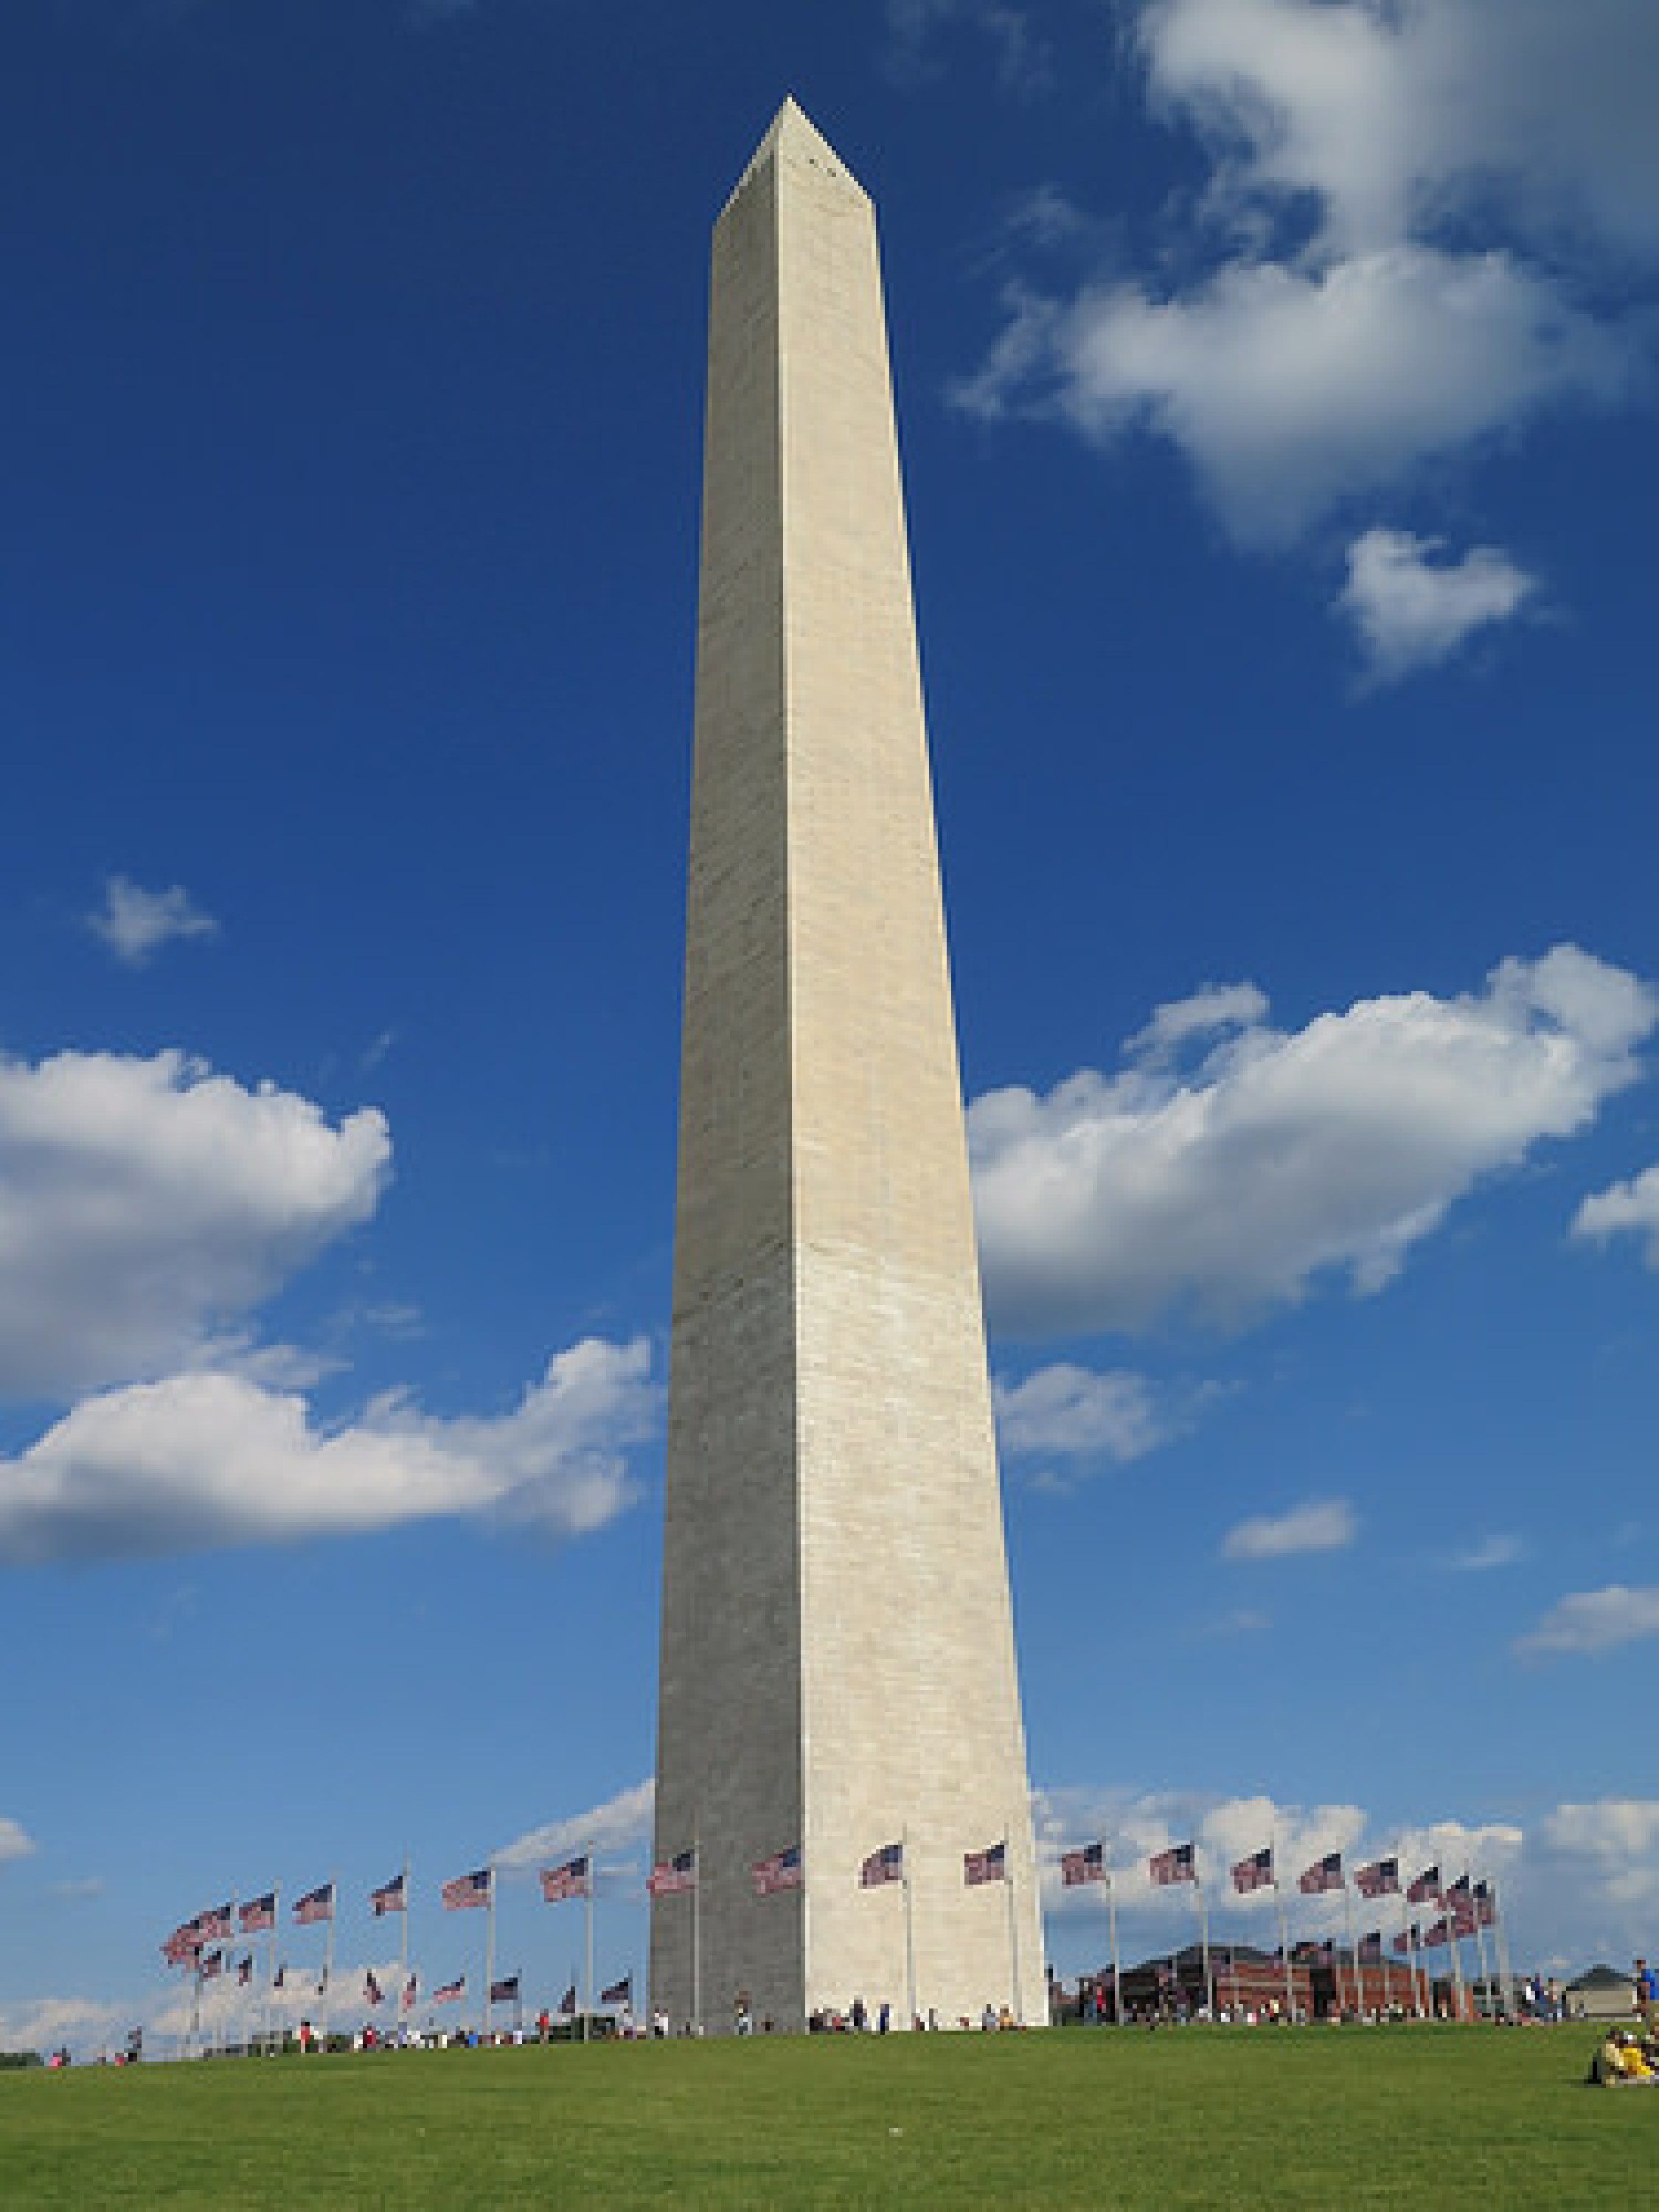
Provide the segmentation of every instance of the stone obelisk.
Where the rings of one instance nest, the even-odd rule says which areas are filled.
[[[655,1849],[659,1864],[695,1851],[698,1888],[653,1902],[650,1995],[675,2020],[729,2028],[738,1998],[788,2028],[821,2006],[978,2019],[987,2003],[1042,2021],[1045,1985],[1023,1732],[877,240],[870,199],[793,102],[786,102],[718,221],[713,252],[666,1495]],[[801,1886],[757,1896],[752,1867],[799,1846]],[[902,1844],[905,1881],[861,1887],[861,1863]],[[1001,1844],[1009,1881],[969,1886],[963,1858]]]

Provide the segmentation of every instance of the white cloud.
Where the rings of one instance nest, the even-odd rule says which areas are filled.
[[[86,1399],[19,1457],[0,1461],[0,1559],[27,1562],[52,1559],[149,1555],[368,1531],[430,1517],[489,1515],[530,1523],[555,1536],[587,1534],[617,1516],[637,1495],[624,1449],[653,1431],[659,1403],[647,1346],[587,1340],[554,1357],[514,1412],[494,1418],[434,1419],[397,1396],[374,1401],[353,1424],[321,1427],[304,1399],[229,1373],[193,1372]]]
[[[536,1827],[493,1853],[493,1863],[506,1870],[538,1869],[591,1845],[597,1854],[632,1850],[650,1841],[654,1812],[654,1780],[649,1778],[586,1812]]]
[[[1516,1650],[1524,1655],[1560,1653],[1599,1654],[1635,1641],[1659,1636],[1659,1588],[1634,1589],[1614,1583],[1597,1591],[1573,1593],[1561,1599],[1533,1631],[1517,1642]]]
[[[1564,398],[1611,400],[1625,389],[1633,365],[1629,344],[1576,307],[1555,283],[1500,251],[1458,255],[1405,242],[1316,269],[1267,261],[1229,264],[1182,296],[1157,297],[1133,283],[1086,289],[1068,304],[1024,299],[983,369],[957,388],[959,404],[989,418],[1019,410],[1056,415],[1091,441],[1104,445],[1138,423],[1166,437],[1184,453],[1229,527],[1242,542],[1285,543],[1344,498],[1407,478],[1426,462],[1491,435]]]
[[[37,1849],[33,1840],[15,1820],[7,1817],[0,1817],[0,1866],[31,1855]]]
[[[1037,1370],[1016,1385],[999,1381],[994,1393],[999,1434],[1005,1449],[1016,1456],[1050,1452],[1075,1456],[1098,1456],[1124,1462],[1137,1458],[1164,1441],[1170,1432],[1151,1384],[1144,1376],[1127,1371],[1098,1372],[1062,1362]]]
[[[44,2057],[64,2045],[82,2054],[109,2046],[122,2035],[133,2017],[107,2002],[76,1996],[54,1996],[16,2002],[0,2008],[0,2050],[34,2051]]]
[[[120,874],[106,879],[104,908],[86,916],[88,927],[127,965],[142,966],[163,945],[171,941],[216,936],[221,928],[217,921],[197,908],[185,889],[176,885],[161,891],[147,890]]]
[[[1453,1571],[1475,1573],[1492,1571],[1514,1564],[1525,1555],[1525,1547],[1521,1539],[1513,1534],[1498,1533],[1481,1539],[1479,1542],[1452,1557],[1446,1564]]]
[[[1240,541],[1285,542],[1346,498],[1413,477],[1428,463],[1516,428],[1548,406],[1615,402],[1632,391],[1648,350],[1640,322],[1603,309],[1577,260],[1659,248],[1659,173],[1650,94],[1659,52],[1649,0],[1592,0],[1584,12],[1530,0],[1150,0],[1139,13],[1137,43],[1153,109],[1197,135],[1212,163],[1207,189],[1173,259],[1194,275],[1163,290],[1115,272],[1053,297],[1030,283],[1010,290],[1006,324],[980,371],[957,387],[961,404],[984,415],[1046,414],[1103,445],[1139,426],[1176,446]]]
[[[1439,541],[1376,526],[1353,541],[1347,550],[1348,574],[1337,604],[1358,632],[1370,678],[1381,684],[1446,661],[1475,632],[1510,620],[1534,597],[1536,582],[1498,548],[1474,547],[1456,562],[1431,558],[1440,550]]]
[[[1540,1857],[1550,1862],[1556,1880],[1573,1882],[1601,1908],[1606,1930],[1596,1947],[1604,1957],[1619,1952],[1613,1963],[1627,1965],[1630,1954],[1645,1942],[1643,1923],[1659,1905],[1659,1799],[1607,1798],[1590,1802],[1562,1804],[1542,1821],[1539,1835]]]
[[[1278,1516],[1252,1516],[1235,1525],[1226,1534],[1222,1548],[1224,1558],[1256,1560],[1347,1548],[1357,1540],[1358,1524],[1350,1502],[1340,1498],[1309,1501]]]
[[[255,1304],[328,1243],[372,1214],[389,1171],[391,1144],[383,1115],[365,1108],[332,1127],[313,1102],[264,1084],[252,1091],[176,1051],[146,1058],[65,1052],[35,1065],[0,1057],[0,1395],[42,1400],[162,1370],[195,1356],[217,1326]]]
[[[1575,1216],[1571,1229],[1574,1237],[1604,1241],[1611,1236],[1629,1233],[1646,1237],[1646,1264],[1659,1270],[1659,1164],[1630,1180],[1619,1182],[1583,1200]]]
[[[1580,0],[1569,10],[1554,0],[1353,0],[1339,6],[1306,0],[1153,0],[1143,11],[1139,36],[1153,100],[1164,112],[1200,130],[1218,162],[1211,206],[1225,221],[1261,206],[1315,203],[1320,241],[1331,252],[1362,248],[1458,211],[1486,211],[1501,191],[1510,222],[1553,245],[1566,232],[1639,257],[1659,252],[1659,149],[1652,127],[1651,86],[1659,76],[1659,25],[1649,0]]]
[[[969,1109],[969,1133],[988,1307],[996,1328],[1027,1336],[1133,1328],[1186,1305],[1231,1322],[1301,1298],[1321,1275],[1341,1270],[1359,1293],[1382,1288],[1455,1200],[1486,1177],[1519,1164],[1540,1140],[1573,1134],[1638,1073],[1633,1051],[1659,1021],[1659,1000],[1638,977],[1565,945],[1535,961],[1504,960],[1480,992],[1443,1000],[1423,992],[1366,1000],[1285,1034],[1252,1017],[1216,1036],[1195,1066],[1182,1073],[1164,1052],[1130,1054],[1116,1076],[1085,1068],[1045,1096],[1015,1088],[984,1095]],[[1162,1010],[1142,1037],[1164,1038],[1187,1025],[1181,1007]]]

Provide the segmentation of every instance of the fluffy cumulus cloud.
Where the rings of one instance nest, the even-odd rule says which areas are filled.
[[[1347,579],[1337,605],[1358,634],[1370,679],[1382,684],[1449,659],[1474,634],[1513,618],[1534,595],[1536,582],[1497,548],[1476,547],[1456,561],[1442,558],[1439,542],[1377,526],[1353,541],[1347,552]]]
[[[1017,1457],[1050,1454],[1074,1459],[1100,1458],[1121,1462],[1138,1458],[1165,1440],[1170,1427],[1152,1384],[1141,1375],[1122,1370],[1099,1372],[1065,1362],[1038,1370],[1017,1384],[999,1379],[994,1389],[999,1434],[1005,1450]]]
[[[1574,1236],[1599,1243],[1615,1236],[1631,1234],[1644,1239],[1647,1265],[1659,1270],[1659,1166],[1654,1166],[1630,1180],[1619,1182],[1583,1200],[1571,1224]]]
[[[36,1847],[33,1840],[17,1820],[9,1817],[0,1816],[0,1865],[32,1855]]]
[[[649,1845],[654,1812],[654,1781],[648,1778],[586,1812],[538,1827],[512,1840],[492,1855],[495,1866],[510,1871],[537,1869],[590,1846],[599,1855],[632,1852]]]
[[[1543,1656],[1565,1654],[1600,1655],[1636,1641],[1659,1637],[1659,1588],[1633,1588],[1614,1583],[1599,1590],[1569,1594],[1558,1602],[1533,1631],[1520,1639],[1516,1649],[1524,1655]]]
[[[40,1401],[163,1371],[198,1355],[216,1330],[250,1310],[331,1240],[371,1216],[390,1170],[391,1143],[383,1115],[365,1108],[332,1126],[313,1102],[266,1084],[250,1090],[176,1051],[146,1058],[67,1052],[34,1064],[0,1057],[0,1395]]]
[[[1659,999],[1634,975],[1565,945],[1534,960],[1505,959],[1479,991],[1443,1000],[1424,992],[1364,1000],[1288,1033],[1269,1026],[1259,994],[1229,999],[1209,988],[1189,1004],[1164,1009],[1127,1048],[1121,1073],[1078,1072],[1046,1095],[1014,1088],[984,1095],[969,1109],[969,1130],[988,1307],[998,1328],[1027,1337],[1137,1328],[1172,1310],[1189,1307],[1229,1324],[1301,1298],[1320,1277],[1340,1273],[1361,1293],[1382,1289],[1456,1200],[1484,1179],[1522,1162],[1541,1140],[1571,1135],[1638,1074],[1637,1049],[1659,1021]]]
[[[1547,406],[1614,401],[1630,391],[1644,355],[1639,325],[1609,309],[1579,263],[1638,267],[1659,251],[1659,159],[1641,94],[1659,64],[1654,14],[1645,0],[1595,0],[1571,12],[1542,0],[1148,0],[1137,21],[1149,102],[1173,126],[1197,135],[1211,163],[1197,228],[1180,242],[1193,277],[1160,289],[1118,273],[1058,295],[1030,283],[1011,292],[1006,327],[958,397],[980,414],[1045,413],[1102,443],[1140,425],[1176,446],[1239,540],[1287,541],[1342,500],[1410,477],[1427,462],[1519,426]]]
[[[198,908],[184,887],[175,885],[160,892],[146,890],[118,874],[106,880],[104,908],[87,915],[88,926],[122,962],[131,966],[143,966],[161,946],[172,941],[213,937],[219,933],[219,922]]]
[[[1659,1907],[1659,1799],[1608,1798],[1591,1802],[1561,1804],[1541,1822],[1537,1840],[1538,1858],[1561,1881],[1577,1883],[1595,1903],[1600,1926],[1592,1943],[1598,1954],[1625,1966],[1632,1952],[1644,1949],[1650,1958],[1652,1940],[1644,1924]]]
[[[1261,1560],[1348,1548],[1357,1540],[1358,1522],[1351,1504],[1343,1498],[1310,1500],[1279,1516],[1252,1516],[1235,1525],[1226,1534],[1222,1547],[1224,1557],[1239,1560]]]
[[[648,1346],[588,1340],[555,1357],[515,1409],[495,1418],[436,1419],[399,1397],[378,1401],[343,1425],[320,1425],[305,1399],[232,1373],[193,1371],[86,1398],[20,1456],[0,1460],[0,1559],[20,1562],[182,1552],[368,1531],[440,1516],[491,1515],[531,1524],[555,1536],[586,1534],[615,1517],[635,1495],[625,1449],[653,1431],[659,1409]]]

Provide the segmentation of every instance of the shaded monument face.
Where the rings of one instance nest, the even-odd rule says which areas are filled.
[[[741,1991],[753,2017],[798,2027],[819,2007],[978,2019],[987,2003],[1040,2022],[1046,2009],[1025,1763],[875,225],[869,199],[795,106],[787,103],[719,220],[713,260],[667,1475],[655,1859],[696,1876],[653,1903],[652,1998],[674,2018],[730,2027]],[[1008,1880],[965,1881],[964,1859],[1002,1843]],[[799,1847],[761,1896],[753,1868]],[[895,1844],[885,1879],[860,1882],[864,1862]]]

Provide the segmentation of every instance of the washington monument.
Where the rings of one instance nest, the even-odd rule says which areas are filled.
[[[651,1996],[675,2021],[729,2028],[740,1996],[754,2019],[798,2029],[815,2008],[890,2005],[896,2025],[933,2012],[942,2026],[1004,2005],[1033,2025],[1045,2019],[1044,1967],[995,1449],[875,223],[869,198],[793,102],[785,104],[719,218],[713,247],[666,1492],[655,1860],[678,1871],[652,1905]]]

